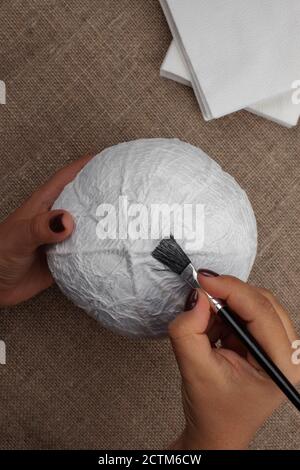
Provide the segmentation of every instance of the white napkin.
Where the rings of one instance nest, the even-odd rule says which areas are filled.
[[[296,126],[299,119],[300,111],[300,104],[294,104],[292,101],[293,92],[290,91],[282,95],[269,99],[260,102],[247,108],[248,111],[265,118],[273,121],[279,124],[289,128]],[[180,50],[177,46],[175,41],[173,40],[168,50],[160,71],[161,76],[178,82],[184,85],[192,86],[190,73],[184,62]]]
[[[193,87],[204,117],[208,120],[219,117],[250,106],[255,103],[286,93],[291,89],[293,82],[299,78],[300,30],[300,0],[160,0],[174,38],[182,53],[185,64],[190,71]]]

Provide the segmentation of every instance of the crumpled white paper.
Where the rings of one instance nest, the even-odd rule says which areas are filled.
[[[72,183],[66,187],[52,208],[68,210],[73,216],[76,224],[75,233],[67,240],[48,249],[48,261],[51,272],[63,293],[77,305],[93,316],[107,328],[127,336],[148,337],[165,336],[168,324],[183,309],[189,289],[177,275],[165,269],[159,262],[152,258],[151,253],[160,241],[151,239],[136,240],[130,239],[100,239],[97,229],[104,218],[99,217],[99,205],[108,203],[115,208],[118,216],[120,196],[127,199],[129,205],[140,203],[150,209],[155,204],[203,206],[204,210],[203,227],[203,246],[196,248],[185,238],[177,241],[187,252],[196,268],[207,268],[222,273],[236,276],[243,280],[247,280],[255,258],[257,245],[257,233],[255,217],[247,196],[232,177],[223,171],[218,164],[199,149],[175,139],[147,139],[120,144],[104,151],[89,162]],[[146,219],[140,225],[146,227]]]

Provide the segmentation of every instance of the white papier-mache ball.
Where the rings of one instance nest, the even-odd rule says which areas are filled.
[[[77,305],[93,316],[104,326],[123,335],[141,337],[157,337],[166,335],[168,323],[183,309],[189,290],[180,277],[165,268],[150,255],[159,242],[159,237],[168,235],[164,231],[177,231],[177,241],[188,254],[196,268],[207,268],[222,274],[232,275],[247,281],[256,255],[257,243],[256,220],[250,203],[245,193],[231,176],[223,171],[218,164],[199,149],[175,139],[148,139],[119,144],[105,150],[90,161],[73,182],[66,186],[52,209],[65,209],[73,215],[76,225],[73,235],[67,240],[50,248],[48,252],[49,267],[62,292]],[[170,209],[171,221],[169,227],[167,207],[188,208],[186,218]],[[190,218],[196,214],[198,218],[196,222]],[[194,231],[196,236],[193,242]]]

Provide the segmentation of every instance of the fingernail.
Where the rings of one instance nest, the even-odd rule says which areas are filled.
[[[198,272],[199,274],[204,276],[207,277],[218,277],[219,275],[213,271],[206,269],[202,269],[198,270]]]
[[[65,229],[62,219],[63,219],[63,214],[61,214],[59,215],[54,217],[50,220],[49,225],[50,228],[52,232],[57,233],[62,233]]]
[[[198,299],[198,291],[194,289],[194,290],[191,291],[187,299],[185,306],[185,311],[187,311],[191,310],[196,306]]]

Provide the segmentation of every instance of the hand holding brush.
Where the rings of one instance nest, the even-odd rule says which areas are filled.
[[[285,311],[271,295],[233,278],[222,276],[216,278],[198,277],[187,256],[178,256],[182,250],[172,237],[170,243],[164,239],[152,255],[186,280],[200,295],[197,305],[193,310],[178,317],[170,328],[170,332],[174,348],[184,380],[184,388],[186,396],[199,387],[199,414],[202,402],[210,405],[210,413],[223,416],[225,420],[224,426],[231,429],[235,424],[238,430],[242,422],[248,421],[250,435],[254,432],[280,403],[283,399],[282,390],[299,410],[299,394],[294,386],[300,379],[300,367],[292,363],[293,350],[291,344],[297,337]],[[207,331],[211,310],[218,312],[217,317],[228,334],[220,349],[212,348]],[[226,316],[222,315],[221,308],[226,308]],[[188,397],[188,403],[198,398]],[[226,421],[232,425],[226,426]],[[230,317],[227,321],[227,313]]]

